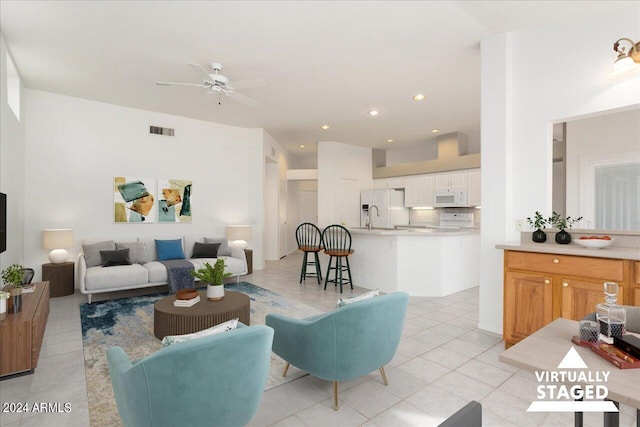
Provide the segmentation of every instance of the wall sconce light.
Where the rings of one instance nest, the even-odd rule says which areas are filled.
[[[627,38],[621,38],[614,43],[613,50],[619,54],[614,64],[614,72],[621,73],[629,70],[635,67],[636,64],[640,64],[640,42],[636,43]],[[620,42],[626,42],[630,44],[630,48],[627,53],[625,46],[620,46]]]

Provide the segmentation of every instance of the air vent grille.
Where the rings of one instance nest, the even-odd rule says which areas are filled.
[[[149,129],[150,134],[160,135],[169,136],[174,136],[174,132],[175,132],[173,128],[168,128],[156,126],[151,125]]]

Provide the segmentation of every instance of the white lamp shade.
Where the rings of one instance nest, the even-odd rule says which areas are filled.
[[[50,261],[55,264],[59,264],[67,261],[68,257],[68,254],[65,248],[73,247],[74,243],[74,239],[73,230],[69,229],[46,229],[43,233],[43,247],[46,249],[51,249],[49,256]]]
[[[236,247],[243,249],[247,248],[247,242],[245,242],[251,238],[251,225],[229,225],[226,230],[227,238],[231,242],[230,245]]]

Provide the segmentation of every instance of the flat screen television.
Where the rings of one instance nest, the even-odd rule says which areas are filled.
[[[0,192],[0,253],[6,251],[7,229],[6,221],[7,217],[7,198],[6,194]]]

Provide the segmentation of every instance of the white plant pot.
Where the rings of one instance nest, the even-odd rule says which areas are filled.
[[[207,296],[208,300],[220,300],[224,298],[224,285],[219,285],[213,286],[209,284],[207,286]]]
[[[6,313],[7,309],[7,299],[5,298],[0,298],[0,314],[5,313]]]

